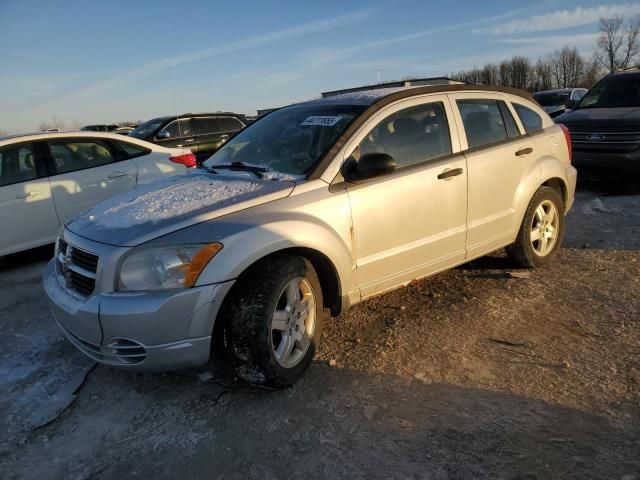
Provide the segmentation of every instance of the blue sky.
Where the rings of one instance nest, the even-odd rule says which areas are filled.
[[[535,58],[568,44],[590,55],[597,35],[597,21],[600,16],[640,14],[640,2],[548,0],[509,2],[493,0],[448,2],[420,0],[377,1],[254,1],[222,2],[189,0],[144,2],[113,0],[99,2],[62,0],[56,1],[0,0],[0,130],[11,132],[34,130],[40,122],[60,118],[66,125],[141,120],[170,113],[228,110],[254,115],[256,108],[273,107],[317,96],[320,91],[377,82],[377,68],[379,64],[383,80],[420,76],[435,76],[520,54]]]

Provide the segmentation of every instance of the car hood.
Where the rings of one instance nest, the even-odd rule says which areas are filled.
[[[566,124],[569,128],[573,125],[617,127],[617,126],[628,127],[634,125],[640,125],[640,107],[625,107],[623,108],[589,108],[577,109],[560,116],[555,119],[556,122]]]
[[[231,213],[288,196],[296,183],[283,181],[273,181],[227,176],[198,171],[158,181],[147,185],[139,186],[132,191],[111,198],[98,204],[66,225],[68,230],[87,239],[115,246],[134,246],[189,226],[219,217]]]
[[[548,106],[542,107],[545,112],[550,115],[561,111],[565,111],[566,107],[563,105],[556,105],[554,106]]]

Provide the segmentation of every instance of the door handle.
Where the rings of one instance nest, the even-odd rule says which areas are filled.
[[[221,134],[220,137],[221,138],[225,139],[229,137],[229,134]]]
[[[195,141],[195,139],[187,139],[186,138],[185,143],[191,143]]]
[[[40,194],[40,192],[38,191],[29,191],[31,192],[27,192],[20,194],[18,194],[14,197],[17,199],[24,199],[30,197],[36,196]]]
[[[445,171],[439,174],[437,178],[443,180],[449,180],[456,176],[460,175],[464,172],[462,168],[457,168],[455,169],[445,170]]]
[[[522,156],[530,154],[533,152],[533,148],[529,147],[528,148],[524,148],[520,150],[519,150],[514,154],[517,156]]]
[[[125,176],[129,175],[128,174],[127,172],[119,171],[115,171],[111,173],[108,176],[109,179],[117,178]]]

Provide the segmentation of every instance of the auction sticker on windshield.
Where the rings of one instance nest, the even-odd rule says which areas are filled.
[[[339,122],[343,117],[339,116],[310,116],[304,120],[300,125],[303,126],[333,126]]]

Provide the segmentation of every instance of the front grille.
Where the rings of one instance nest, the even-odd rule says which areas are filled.
[[[71,250],[71,259],[74,264],[80,267],[93,273],[96,273],[99,257],[91,253],[72,247]]]
[[[71,245],[62,239],[58,239],[58,254],[57,259],[59,271],[64,279],[66,288],[84,297],[88,296],[94,291],[96,275],[99,260],[99,256]]]
[[[572,143],[604,144],[636,144],[640,143],[640,132],[613,132],[591,131],[573,130],[571,134]]]

